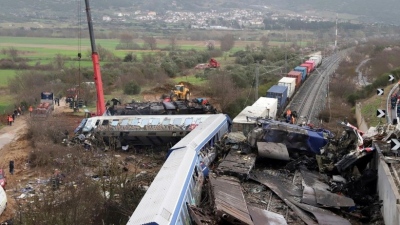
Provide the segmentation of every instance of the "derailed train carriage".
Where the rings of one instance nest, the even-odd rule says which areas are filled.
[[[132,215],[127,224],[130,225],[150,224],[155,225],[180,224],[191,224],[191,220],[189,214],[187,205],[199,205],[204,178],[208,174],[208,170],[207,166],[215,159],[216,155],[214,144],[221,139],[229,131],[231,122],[228,116],[222,114],[218,114],[209,117],[178,143],[169,150],[167,159]]]

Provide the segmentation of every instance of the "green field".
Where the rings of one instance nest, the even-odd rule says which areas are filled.
[[[8,83],[9,79],[15,76],[16,75],[16,71],[14,70],[0,70],[0,87],[4,87],[8,85]]]

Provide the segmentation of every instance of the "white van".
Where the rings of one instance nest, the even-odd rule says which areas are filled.
[[[3,213],[6,208],[7,202],[7,198],[5,190],[0,186],[0,216]]]

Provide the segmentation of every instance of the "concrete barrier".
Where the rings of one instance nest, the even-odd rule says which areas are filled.
[[[381,209],[385,224],[392,225],[396,225],[400,224],[400,195],[397,187],[391,173],[388,164],[384,160],[380,148],[376,143],[375,146],[378,152],[376,155],[375,163],[377,168],[378,174],[378,181],[377,186],[379,198],[381,200],[383,200],[383,205]]]

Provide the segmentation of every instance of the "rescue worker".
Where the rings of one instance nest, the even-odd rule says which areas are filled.
[[[10,115],[8,115],[8,123],[11,127],[12,126],[13,120],[12,116]]]
[[[295,116],[293,115],[291,115],[291,119],[290,124],[295,124]]]
[[[291,111],[289,108],[286,112],[286,122],[289,123],[291,122]]]
[[[9,161],[9,171],[12,176],[14,172],[14,161]]]
[[[30,116],[31,116],[33,109],[33,107],[31,106],[29,106],[29,112]]]

